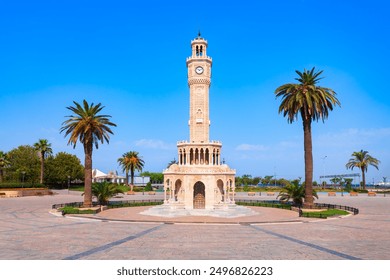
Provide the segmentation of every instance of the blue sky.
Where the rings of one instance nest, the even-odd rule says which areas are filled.
[[[388,16],[390,5],[385,1],[114,1],[0,1],[0,103],[2,115],[0,134],[0,149],[6,152],[20,145],[35,143],[40,138],[48,139],[55,152],[64,151],[75,154],[83,161],[83,151],[80,143],[74,150],[59,131],[62,123],[70,112],[66,109],[73,101],[101,103],[105,106],[104,113],[109,114],[117,125],[108,145],[104,144],[94,151],[94,166],[104,171],[119,170],[116,159],[126,152],[132,150],[138,151],[145,161],[145,171],[161,172],[170,160],[177,158],[176,141],[188,139],[189,90],[187,85],[186,58],[191,55],[190,41],[196,37],[199,30],[209,43],[208,53],[213,59],[213,73],[210,94],[211,140],[221,140],[223,144],[223,157],[228,165],[237,170],[237,175],[248,174],[255,176],[274,175],[291,179],[304,176],[303,151],[303,131],[301,121],[290,124],[278,111],[280,100],[275,99],[274,90],[281,84],[294,82],[295,71],[315,67],[324,71],[321,85],[335,89],[342,108],[336,108],[325,122],[312,123],[314,175],[316,181],[320,175],[351,173],[344,168],[352,152],[364,149],[381,161],[379,171],[369,167],[367,181],[380,181],[386,176],[390,181],[390,98],[386,85],[389,78],[390,20]]]

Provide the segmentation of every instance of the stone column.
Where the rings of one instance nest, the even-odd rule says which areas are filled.
[[[233,194],[232,198],[232,202],[235,203],[235,181],[231,181],[233,182],[232,189],[232,194]]]
[[[166,190],[167,192],[167,185],[165,181],[164,184],[164,204],[168,203],[167,202],[167,195]]]

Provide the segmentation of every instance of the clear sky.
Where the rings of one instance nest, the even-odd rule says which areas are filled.
[[[274,91],[281,84],[294,82],[297,70],[316,68],[324,71],[320,85],[334,89],[342,105],[331,112],[326,122],[312,123],[314,179],[318,181],[320,175],[352,173],[344,168],[353,151],[366,150],[381,161],[378,171],[372,167],[368,169],[367,182],[380,181],[386,176],[390,182],[390,95],[386,85],[389,79],[390,49],[390,4],[385,0],[355,1],[146,1],[8,1],[0,0],[0,102],[1,114],[0,149],[6,152],[20,145],[33,144],[41,138],[48,139],[55,153],[63,151],[75,154],[83,161],[84,157],[81,143],[74,150],[59,131],[62,123],[70,113],[65,107],[72,105],[72,101],[102,103],[105,107],[103,113],[109,114],[117,125],[108,145],[104,144],[94,151],[94,167],[103,171],[120,170],[116,160],[126,151],[137,150],[145,161],[145,171],[161,172],[172,159],[177,157],[176,141],[188,140],[189,92],[187,84],[186,57],[191,55],[190,41],[196,37],[199,29],[209,44],[208,53],[213,59],[213,73],[210,94],[211,140],[221,140],[223,144],[222,156],[230,167],[236,169],[238,175],[249,174],[256,176],[274,175],[291,179],[304,176],[303,145],[303,132],[301,120],[291,124],[278,112],[279,100],[275,99]]]

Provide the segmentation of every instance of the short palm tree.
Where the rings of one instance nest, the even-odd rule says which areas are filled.
[[[303,202],[303,200],[305,197],[305,190],[304,186],[300,185],[296,182],[292,181],[292,182],[287,183],[282,189],[277,197],[280,201],[285,202],[292,200],[293,204],[297,206],[302,206]],[[315,190],[313,188],[312,193],[313,199],[314,201],[314,197],[318,199],[318,196]]]
[[[168,169],[171,165],[175,164],[178,164],[178,162],[175,158],[169,162],[167,166]]]
[[[41,185],[43,183],[44,173],[44,164],[45,160],[47,157],[52,155],[52,150],[51,145],[48,141],[47,139],[39,139],[39,141],[38,142],[34,144],[34,148],[38,151],[40,159],[41,166],[40,169],[40,181]]]
[[[8,156],[6,152],[0,151],[0,183],[3,182],[4,178],[4,170],[9,166],[10,162],[8,158]]]
[[[346,165],[346,168],[349,169],[353,170],[354,166],[360,169],[362,173],[362,186],[364,190],[366,187],[365,172],[366,174],[369,165],[373,166],[377,169],[379,169],[378,166],[380,162],[379,160],[369,155],[367,151],[362,150],[358,152],[353,152],[351,156],[352,156]]]
[[[301,116],[303,124],[304,136],[304,149],[305,171],[305,194],[304,207],[311,207],[313,204],[313,165],[312,146],[311,125],[312,121],[325,120],[328,116],[329,111],[333,110],[333,105],[340,105],[340,101],[336,98],[336,94],[332,89],[318,86],[318,83],[321,78],[322,71],[315,72],[314,66],[310,71],[305,69],[303,72],[296,71],[299,77],[295,79],[300,83],[296,84],[291,83],[282,85],[275,90],[276,97],[281,97],[282,99],[279,109],[279,113],[283,112],[283,116],[287,117],[289,123],[291,123],[297,119],[299,114]]]
[[[130,171],[131,184],[130,182],[131,191],[133,191],[134,179],[135,170],[141,172],[144,165],[144,162],[141,157],[140,157],[138,152],[134,151],[130,151],[125,153],[124,153],[121,158],[118,159],[118,163],[122,166],[122,170],[126,173],[126,183],[128,183],[128,174]]]
[[[94,105],[94,103],[89,104],[85,99],[82,105],[74,101],[75,106],[70,106],[66,108],[74,113],[74,115],[67,116],[69,119],[63,122],[61,132],[65,132],[65,137],[69,135],[69,139],[68,144],[73,144],[74,148],[79,140],[83,144],[85,156],[85,172],[84,185],[85,189],[84,202],[84,207],[90,207],[92,204],[92,155],[94,146],[98,149],[99,142],[103,144],[105,140],[109,144],[109,134],[113,134],[113,133],[110,127],[117,126],[110,121],[111,115],[99,115],[100,111],[105,107],[100,104]]]
[[[97,200],[100,205],[107,205],[109,200],[109,199],[113,197],[119,193],[123,193],[123,192],[118,186],[118,185],[106,182],[102,182],[100,183],[96,183],[92,184],[92,194]]]

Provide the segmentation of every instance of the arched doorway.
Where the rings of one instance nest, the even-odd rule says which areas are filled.
[[[224,202],[225,200],[225,196],[223,182],[220,178],[217,182],[218,191],[218,195],[217,196],[218,202],[221,201],[219,202]]]
[[[177,201],[181,202],[183,200],[182,197],[183,189],[181,188],[182,186],[182,182],[179,178],[175,183],[175,201]]]
[[[194,186],[193,206],[194,209],[205,209],[205,186],[202,182],[198,181]]]

